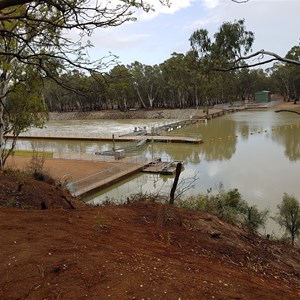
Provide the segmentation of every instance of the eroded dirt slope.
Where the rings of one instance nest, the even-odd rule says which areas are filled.
[[[45,183],[26,179],[18,195],[18,186],[17,181],[0,173],[0,200],[5,204],[4,198],[10,201],[0,208],[0,299],[259,299],[300,299],[300,263],[299,250],[255,236],[243,230],[224,223],[217,218],[203,213],[197,213],[151,202],[137,202],[124,206],[88,207],[77,202],[60,190]],[[29,208],[28,203],[35,203],[37,208],[41,208],[41,201],[47,203],[47,210]],[[7,207],[13,203],[12,199],[18,200],[19,205],[27,209]],[[70,210],[69,201],[75,208]]]

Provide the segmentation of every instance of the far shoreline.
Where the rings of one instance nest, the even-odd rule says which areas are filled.
[[[76,120],[99,119],[164,119],[188,119],[196,117],[202,117],[206,115],[206,112],[204,108],[169,109],[168,109],[145,109],[129,110],[125,112],[117,110],[111,110],[89,111],[83,112],[79,111],[69,112],[49,112],[49,120]],[[300,110],[300,101],[296,104],[293,102],[282,102],[282,103],[272,106],[269,110],[281,109],[294,110]],[[209,108],[209,113],[213,113],[221,111],[222,109]]]

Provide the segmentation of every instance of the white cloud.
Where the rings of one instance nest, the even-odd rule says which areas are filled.
[[[182,9],[190,7],[193,4],[191,3],[198,0],[172,0],[170,6],[162,5],[160,4],[159,0],[147,0],[146,2],[150,4],[154,9],[154,11],[147,12],[149,13],[143,12],[139,13],[138,19],[141,20],[150,20],[156,17],[161,14],[173,14],[177,12]]]
[[[216,162],[213,162],[208,165],[207,172],[208,176],[212,178],[218,175],[219,173],[220,175],[221,170],[220,163]]]
[[[207,17],[203,17],[201,18],[196,20],[187,26],[185,28],[193,30],[196,28],[205,28],[210,25],[214,24],[218,24],[221,22],[220,18],[216,15],[212,15]]]
[[[253,49],[254,51],[262,49],[276,52],[281,55],[285,55],[291,47],[299,43],[299,21],[300,1],[290,0],[264,0],[256,1],[252,0],[244,4],[237,4],[231,1],[222,1],[219,6],[214,12],[222,22],[233,21],[239,19],[244,18],[245,20],[246,29],[254,32],[255,38]]]
[[[221,0],[203,0],[204,7],[208,8],[209,9],[213,9],[217,7],[219,5],[220,1]]]
[[[116,49],[122,49],[130,47],[133,47],[141,43],[145,40],[151,37],[150,34],[136,33],[126,33],[128,34],[123,33],[123,34],[118,31],[111,30],[108,32],[104,32],[100,33],[94,38],[93,39],[93,43],[94,47],[96,47],[107,48],[111,50]]]
[[[127,23],[115,28],[97,29],[91,39],[95,47],[93,51],[98,54],[105,50],[117,53],[122,61],[130,62],[136,60],[148,64],[158,64],[169,58],[172,51],[184,53],[189,50],[189,37],[194,30],[201,28],[206,28],[210,35],[214,34],[223,23],[245,18],[246,29],[254,32],[255,38],[253,51],[263,49],[275,52],[284,56],[292,46],[299,44],[300,33],[299,28],[299,22],[300,0],[251,0],[244,4],[238,4],[228,0],[170,0],[171,7],[163,6],[156,0],[144,0],[155,7],[155,12],[146,13],[141,10],[136,10],[137,22]],[[120,3],[120,0],[110,0],[112,4]],[[213,167],[212,174],[216,171]]]

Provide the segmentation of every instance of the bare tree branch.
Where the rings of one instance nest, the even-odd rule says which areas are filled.
[[[277,113],[282,112],[286,112],[295,113],[299,115],[300,115],[300,112],[292,110],[288,110],[282,109],[284,110],[276,110],[275,112]]]
[[[8,0],[0,0],[0,10],[14,6],[25,4],[31,2],[33,1],[27,0],[14,0],[16,1]]]
[[[300,61],[295,60],[282,57],[275,53],[263,50],[260,50],[250,55],[246,56],[239,57],[238,59],[233,62],[230,63],[228,68],[212,68],[211,70],[215,71],[219,71],[226,72],[241,69],[253,67],[266,64],[274,61],[278,61],[286,63],[295,65],[300,66]],[[247,63],[246,61],[251,59],[255,59],[256,61],[252,63]],[[264,56],[270,56],[273,58],[267,58]]]
[[[231,1],[239,4],[244,3],[246,3],[250,1],[251,0],[231,0]]]

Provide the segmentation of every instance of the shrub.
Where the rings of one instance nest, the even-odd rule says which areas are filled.
[[[269,215],[269,211],[267,210],[259,211],[256,206],[248,206],[247,204],[247,211],[244,218],[243,226],[244,226],[252,230],[257,231],[260,227],[264,227],[268,216]]]
[[[300,235],[300,205],[297,199],[293,196],[286,193],[285,192],[281,204],[278,205],[279,212],[277,214],[274,218],[275,221],[277,221],[279,225],[285,229],[287,233],[291,236],[291,241],[294,246],[295,238]]]
[[[55,181],[48,173],[44,168],[45,157],[33,156],[32,157],[28,166],[26,170],[28,174],[32,176],[36,179],[42,181],[52,184],[56,183],[55,182]]]
[[[254,206],[250,207],[242,197],[238,189],[232,189],[225,191],[222,184],[220,184],[216,194],[212,193],[212,189],[207,190],[207,194],[200,194],[178,202],[181,207],[192,209],[198,211],[204,211],[212,214],[217,216],[221,219],[229,223],[233,224],[247,227],[253,230],[257,230],[259,227],[264,226],[268,215],[268,211],[260,211]]]

